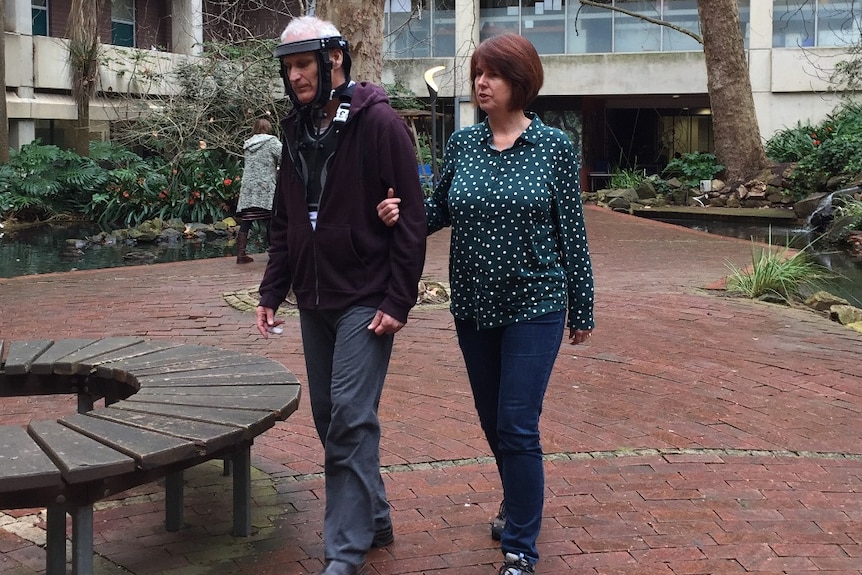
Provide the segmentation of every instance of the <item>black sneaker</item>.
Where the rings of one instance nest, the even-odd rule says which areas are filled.
[[[505,499],[500,505],[497,516],[492,519],[491,526],[491,535],[493,540],[499,541],[506,524],[506,516]]]
[[[387,546],[394,542],[394,534],[391,522],[389,525],[376,530],[372,542],[372,548],[379,548]]]
[[[504,563],[500,568],[499,575],[515,575],[534,574],[534,567],[524,558],[523,554],[506,553]]]

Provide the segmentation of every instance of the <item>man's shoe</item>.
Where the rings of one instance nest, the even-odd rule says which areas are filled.
[[[381,548],[389,545],[394,542],[394,534],[392,525],[391,523],[385,527],[376,530],[372,542],[372,548]]]
[[[524,558],[523,554],[506,553],[504,563],[500,568],[499,575],[517,575],[534,574],[534,567]]]
[[[319,573],[319,575],[366,575],[366,570],[364,565],[354,565],[341,561],[334,560],[329,562],[324,570]]]
[[[506,522],[506,515],[505,500],[501,502],[497,516],[491,520],[491,535],[493,540],[499,541],[505,528]]]

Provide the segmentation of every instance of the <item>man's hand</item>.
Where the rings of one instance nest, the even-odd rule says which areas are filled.
[[[268,334],[270,329],[278,326],[284,323],[284,320],[275,320],[275,311],[274,309],[261,306],[257,306],[256,311],[256,325],[258,330],[266,340],[268,338]]]
[[[377,210],[378,216],[385,225],[389,227],[394,226],[399,218],[399,204],[402,199],[394,197],[394,189],[389,187],[387,194],[387,198],[379,203],[377,206]]]
[[[405,324],[380,310],[377,310],[376,314],[368,328],[368,329],[374,331],[375,335],[393,334],[399,331]]]

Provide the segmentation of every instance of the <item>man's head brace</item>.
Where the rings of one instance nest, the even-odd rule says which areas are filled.
[[[331,74],[332,68],[329,51],[333,49],[338,49],[342,51],[343,57],[342,67],[344,71],[346,81],[350,80],[351,61],[348,42],[342,36],[330,36],[332,37],[310,39],[280,44],[275,48],[273,54],[280,62],[280,72],[285,88],[285,92],[290,98],[294,106],[298,108],[302,106],[290,85],[289,77],[280,58],[284,56],[308,52],[316,52],[318,59],[318,83],[316,96],[313,101],[308,104],[314,107],[322,107],[330,100],[333,87]]]

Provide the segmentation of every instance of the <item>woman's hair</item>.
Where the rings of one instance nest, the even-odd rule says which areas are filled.
[[[543,84],[544,74],[540,58],[533,44],[522,36],[512,33],[505,33],[488,38],[480,43],[471,57],[470,68],[471,91],[474,104],[476,103],[475,80],[478,69],[497,74],[508,82],[511,92],[510,110],[523,110],[533,102]]]
[[[270,121],[264,118],[258,118],[255,122],[253,126],[253,134],[272,134],[272,126]]]

